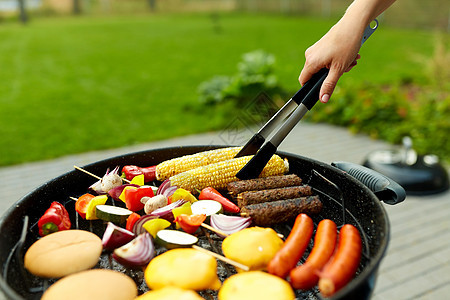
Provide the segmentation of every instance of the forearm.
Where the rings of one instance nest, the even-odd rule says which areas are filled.
[[[395,0],[355,0],[348,8],[345,13],[340,22],[349,22],[358,29],[362,31],[377,17],[395,2]]]
[[[327,102],[335,87],[338,80],[344,72],[347,72],[356,65],[356,61],[360,57],[358,53],[360,49],[363,32],[370,23],[385,10],[395,2],[395,0],[354,0],[354,2],[350,5],[341,19],[316,43],[306,50],[305,55],[306,58],[305,65],[300,74],[299,79],[300,84],[305,84],[311,77],[314,74],[324,67],[329,69],[329,73],[322,85],[320,93],[320,98],[322,102]]]

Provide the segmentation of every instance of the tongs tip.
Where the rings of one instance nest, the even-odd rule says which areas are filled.
[[[237,178],[241,180],[245,180],[254,178],[258,177],[277,149],[278,148],[268,141],[264,146],[259,149],[259,150],[250,160],[236,175]]]

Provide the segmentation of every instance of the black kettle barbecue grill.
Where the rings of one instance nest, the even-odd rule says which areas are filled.
[[[289,159],[290,173],[294,173],[303,178],[305,182],[312,186],[323,202],[323,208],[320,214],[312,217],[316,226],[324,218],[332,219],[339,226],[348,223],[355,225],[362,232],[363,244],[363,255],[355,278],[345,287],[333,296],[332,299],[369,299],[374,287],[379,266],[387,248],[389,237],[389,221],[381,200],[389,204],[395,204],[402,201],[405,197],[403,189],[387,178],[366,168],[336,162],[336,167],[304,157],[278,151],[279,156]],[[106,225],[100,221],[87,221],[80,218],[74,208],[74,202],[69,197],[82,195],[96,179],[74,169],[46,183],[22,198],[0,218],[0,262],[1,268],[0,287],[9,299],[39,299],[43,291],[55,281],[36,277],[28,273],[23,266],[23,256],[26,250],[38,237],[36,225],[39,218],[54,200],[64,204],[69,212],[73,227],[92,231],[101,237]],[[117,166],[132,165],[149,166],[176,157],[213,149],[219,146],[190,146],[158,149],[128,154],[103,160],[83,167],[94,174],[104,174],[107,169]],[[142,271],[127,270],[117,264],[111,264],[110,254],[104,252],[96,268],[111,268],[124,272],[133,278],[142,293],[146,290]],[[208,235],[201,242],[200,246],[211,247],[220,253],[221,240]],[[322,299],[317,289],[304,292],[297,290],[297,297],[304,299]],[[230,267],[220,262],[218,269],[219,277],[223,279],[231,275]],[[274,228],[287,236],[292,224],[283,224]],[[349,174],[356,176],[364,181],[366,185]],[[205,292],[215,298],[214,292]],[[337,168],[345,168],[346,172]],[[307,249],[306,257],[311,249]]]

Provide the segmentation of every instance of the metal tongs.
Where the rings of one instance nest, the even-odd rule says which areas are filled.
[[[258,177],[267,163],[275,152],[280,144],[289,133],[308,111],[310,111],[319,99],[319,93],[323,82],[329,73],[329,69],[323,68],[313,75],[309,81],[305,83],[285,105],[250,139],[235,157],[240,157],[255,154],[251,160],[236,174],[236,177],[242,180]],[[375,18],[375,26],[368,25],[363,34],[361,45],[367,40],[378,27],[378,22]],[[266,140],[272,131],[287,118],[287,119],[273,135],[267,142]]]

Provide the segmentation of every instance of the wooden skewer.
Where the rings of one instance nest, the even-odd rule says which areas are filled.
[[[78,199],[74,197],[68,197],[71,199],[75,201],[79,200]]]
[[[74,164],[74,168],[87,174],[97,179],[101,180],[102,178],[90,172],[79,167],[75,165]]]
[[[203,223],[202,222],[201,226],[211,231],[215,232],[215,233],[226,237],[226,236],[230,235],[228,234],[223,232],[215,228],[210,226],[210,225]]]
[[[210,226],[210,225],[203,223],[202,222],[201,226],[210,230],[220,235],[222,235],[226,237],[230,235],[228,234],[223,232]],[[281,238],[282,239],[284,239],[284,235],[279,233],[277,233],[277,236]]]
[[[232,260],[216,253],[205,249],[196,245],[193,245],[192,248],[205,253],[211,255],[216,258],[229,264],[241,269],[245,271],[249,271],[249,267],[247,266]]]
[[[90,172],[79,167],[75,165],[74,164],[74,168],[87,174],[97,179],[101,180],[102,178]],[[128,183],[132,182],[131,181],[126,179],[127,178],[122,178],[122,180]]]
[[[240,216],[243,217],[248,217],[251,216],[247,213],[240,213]],[[281,237],[279,238],[284,239],[284,235],[279,233],[277,233],[278,237]]]

